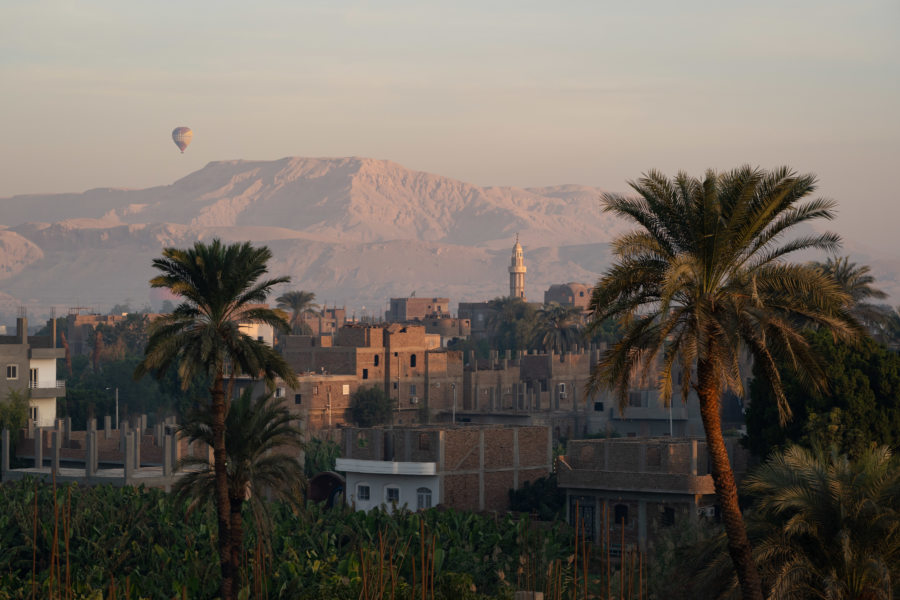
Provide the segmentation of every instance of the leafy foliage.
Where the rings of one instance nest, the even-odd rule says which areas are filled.
[[[310,314],[317,314],[319,306],[313,302],[315,298],[315,293],[299,290],[297,291],[289,291],[276,298],[277,308],[292,311],[289,320],[291,333],[296,334],[307,334],[311,333],[310,327],[303,322],[303,316]]]
[[[751,385],[751,402],[746,415],[747,429],[746,445],[756,454],[763,457],[792,443],[810,447],[816,444],[836,447],[841,452],[856,456],[873,444],[895,447],[900,443],[900,355],[871,340],[865,340],[856,347],[840,342],[824,331],[807,331],[806,335],[813,350],[822,357],[829,383],[825,391],[814,391],[789,371],[783,363],[779,365],[784,389],[793,418],[783,426],[778,422],[776,405],[765,373],[759,368],[754,369],[755,379]]]
[[[24,390],[10,389],[5,400],[0,402],[0,430],[7,429],[14,432],[26,426],[29,414],[29,397],[28,390]]]
[[[341,453],[341,448],[339,444],[331,440],[324,440],[317,438],[312,438],[305,444],[304,461],[304,473],[307,478],[310,478],[317,474],[322,472],[335,470],[336,459],[340,457]]]
[[[373,386],[366,388],[359,388],[351,398],[351,413],[353,421],[361,427],[368,427],[385,424],[391,419],[392,403],[390,399],[381,387]]]
[[[563,518],[565,510],[566,493],[557,486],[557,477],[555,473],[548,476],[539,478],[533,482],[527,480],[519,490],[509,490],[510,510],[536,514],[541,520],[548,521]]]

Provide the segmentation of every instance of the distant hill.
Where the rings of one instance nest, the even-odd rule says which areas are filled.
[[[294,287],[315,291],[319,299],[379,313],[389,296],[438,294],[450,296],[453,302],[485,299],[508,293],[506,268],[515,236],[518,232],[526,253],[528,297],[539,301],[550,284],[574,280],[593,281],[606,263],[606,243],[624,226],[599,210],[600,189],[574,185],[538,188],[482,187],[432,174],[410,170],[389,161],[361,158],[287,158],[275,161],[222,161],[213,163],[169,185],[137,190],[99,188],[79,194],[30,195],[0,199],[0,270],[1,290],[24,303],[62,307],[84,304],[104,309],[129,297],[136,307],[147,302],[151,260],[166,245],[184,245],[213,236],[269,244],[275,254],[274,272],[292,275]]]

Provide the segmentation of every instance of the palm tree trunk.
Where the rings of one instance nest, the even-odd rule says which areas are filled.
[[[240,563],[241,553],[243,549],[243,537],[242,514],[243,499],[239,498],[230,498],[230,539],[231,547],[230,552],[231,570],[234,582],[238,582],[238,587],[240,587]]]
[[[727,534],[729,552],[737,573],[744,600],[763,600],[761,580],[754,561],[738,501],[738,494],[721,427],[720,408],[720,384],[713,365],[707,361],[699,361],[698,366],[698,381],[697,390],[700,403],[700,411],[706,435],[707,449],[712,465],[712,475],[717,496],[721,507],[723,523]]]
[[[230,504],[228,490],[225,438],[225,394],[223,373],[216,374],[212,391],[212,423],[214,443],[213,451],[214,463],[216,502],[218,525],[218,546],[222,578],[221,591],[222,600],[233,600],[233,578],[231,558],[230,554],[231,550],[230,527],[229,519],[230,515]]]

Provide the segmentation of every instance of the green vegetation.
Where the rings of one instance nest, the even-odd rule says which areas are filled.
[[[376,598],[379,588],[385,597],[422,598],[423,570],[429,599],[511,598],[514,588],[546,589],[551,566],[564,587],[572,584],[572,531],[563,525],[534,527],[527,518],[485,516],[453,511],[400,512],[393,516],[377,510],[367,513],[340,508],[327,511],[315,506],[299,509],[289,503],[271,504],[272,527],[261,537],[252,519],[248,519],[247,543],[236,578],[240,596],[303,600]],[[216,563],[216,525],[213,510],[186,511],[185,503],[160,491],[130,488],[64,486],[57,488],[25,480],[0,487],[0,598],[31,597],[33,572],[38,597],[53,597],[56,590],[72,589],[74,598],[107,597],[114,586],[122,598],[127,586],[132,598],[214,598],[220,581]]]
[[[226,245],[216,238],[208,244],[197,242],[187,250],[166,248],[162,258],[153,259],[153,267],[161,273],[150,281],[152,287],[166,288],[184,300],[171,313],[151,322],[144,358],[135,370],[135,379],[151,372],[161,379],[172,366],[176,366],[184,390],[196,380],[204,378],[210,381],[209,404],[214,465],[220,565],[222,576],[221,595],[224,600],[233,599],[233,556],[230,532],[230,502],[226,456],[226,398],[231,396],[229,386],[226,390],[226,369],[259,377],[272,386],[276,377],[281,377],[286,383],[296,385],[296,378],[282,357],[272,348],[241,331],[240,323],[268,324],[279,330],[288,329],[282,313],[261,306],[274,286],[289,281],[289,278],[260,279],[268,273],[267,263],[273,255],[267,247],[254,248],[249,242]]]
[[[10,389],[5,400],[0,402],[0,430],[7,429],[14,432],[25,427],[29,416],[29,395],[28,390],[24,390]]]
[[[392,401],[380,386],[361,387],[351,396],[351,417],[356,424],[361,427],[369,427],[388,423],[391,419],[392,407]]]
[[[557,486],[557,477],[555,473],[548,476],[540,478],[534,481],[526,481],[519,490],[509,490],[509,508],[513,511],[533,514],[545,521],[560,520],[565,518],[565,509],[566,493]]]
[[[729,551],[739,577],[744,598],[762,600],[762,585],[745,529],[733,474],[721,430],[720,399],[724,388],[743,394],[739,365],[741,350],[748,349],[761,369],[767,373],[781,416],[790,412],[778,375],[776,358],[790,356],[790,364],[812,386],[821,387],[824,377],[812,348],[795,326],[799,318],[849,340],[860,334],[862,328],[848,312],[849,297],[832,278],[812,266],[785,262],[786,255],[805,249],[835,250],[840,239],[832,233],[811,234],[782,241],[795,228],[819,218],[832,218],[833,201],[804,199],[815,189],[814,176],[798,176],[784,167],[771,172],[744,167],[725,173],[708,172],[702,180],[680,173],[672,180],[654,170],[630,185],[638,195],[635,199],[608,193],[604,197],[605,210],[632,222],[638,229],[613,241],[615,261],[595,287],[590,305],[596,327],[610,317],[622,323],[625,335],[603,355],[589,382],[592,389],[615,389],[620,406],[627,404],[629,385],[636,369],[654,364],[661,356],[660,393],[668,403],[673,397],[673,367],[677,361],[683,373],[696,375],[682,377],[681,394],[686,398],[691,387],[697,392],[717,494],[728,539]]]
[[[834,446],[841,452],[856,456],[874,444],[896,447],[900,444],[900,356],[869,339],[853,346],[837,341],[826,331],[808,331],[806,336],[814,352],[820,356],[830,381],[826,390],[810,389],[803,380],[790,372],[782,362],[778,365],[783,387],[793,418],[784,424],[779,423],[777,406],[764,372],[755,367],[755,378],[751,386],[751,403],[746,415],[747,433],[745,443],[752,452],[763,457],[792,443],[810,447],[816,444],[826,447]]]

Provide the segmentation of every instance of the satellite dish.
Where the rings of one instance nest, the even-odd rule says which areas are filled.
[[[191,142],[193,134],[192,130],[188,127],[181,126],[183,127],[178,127],[173,130],[172,135],[173,140],[177,147],[183,152]]]

